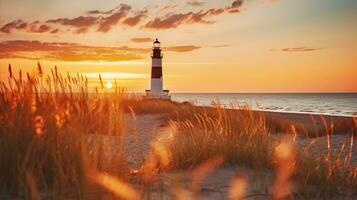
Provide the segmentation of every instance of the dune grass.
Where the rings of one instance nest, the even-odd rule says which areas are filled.
[[[171,141],[169,148],[173,155],[173,164],[178,168],[191,168],[200,163],[210,158],[223,155],[225,159],[226,163],[238,165],[246,165],[255,168],[267,167],[269,163],[270,152],[270,133],[266,128],[265,123],[265,119],[262,114],[255,113],[248,109],[237,112],[230,112],[217,106],[217,109],[199,109],[177,113],[175,121],[170,122],[173,130]]]
[[[356,171],[356,166],[351,166],[350,162],[355,142],[354,134],[352,132],[348,146],[340,147],[348,149],[349,153],[344,155],[330,147],[330,144],[326,144],[327,153],[318,155],[311,154],[310,148],[300,149],[294,140],[298,135],[305,136],[305,132],[299,133],[300,129],[294,129],[287,132],[292,134],[289,140],[284,142],[289,144],[290,151],[287,147],[279,154],[286,154],[288,158],[277,160],[274,150],[282,143],[272,137],[274,129],[270,129],[269,123],[266,117],[263,113],[251,111],[249,108],[241,108],[237,111],[223,109],[219,106],[214,109],[210,108],[194,108],[190,111],[176,112],[171,125],[172,129],[168,144],[168,149],[172,155],[173,166],[177,168],[193,168],[203,162],[212,158],[219,156],[223,157],[229,166],[246,166],[257,171],[263,169],[276,169],[278,174],[282,169],[289,172],[282,172],[283,176],[289,176],[284,179],[294,186],[289,189],[291,195],[298,197],[307,199],[312,198],[329,198],[347,194],[357,194],[356,184],[357,180]],[[325,136],[330,141],[333,137],[333,130],[326,128]],[[280,165],[284,165],[289,162],[291,166],[281,168]],[[326,125],[326,127],[333,127],[333,123]],[[275,181],[279,181],[279,176],[277,176]]]
[[[100,86],[93,92],[88,91],[88,82],[85,77],[78,76],[74,77],[68,75],[64,77],[54,69],[50,75],[44,75],[40,64],[37,75],[24,77],[21,72],[15,76],[10,67],[8,81],[0,83],[0,198],[11,198],[38,199],[45,197],[62,199],[70,196],[76,199],[87,199],[97,187],[103,188],[112,195],[121,199],[140,199],[150,196],[150,185],[162,185],[159,178],[160,172],[170,172],[183,169],[193,171],[193,179],[201,179],[220,166],[245,166],[255,171],[267,169],[276,174],[273,182],[267,184],[273,187],[268,195],[274,199],[281,199],[293,196],[308,199],[312,197],[327,198],[346,193],[357,195],[357,169],[349,164],[355,140],[353,132],[349,147],[351,153],[343,157],[331,149],[326,155],[316,156],[309,153],[309,149],[299,149],[293,140],[279,142],[274,139],[273,134],[277,129],[298,135],[304,128],[287,131],[287,126],[277,119],[269,119],[264,113],[251,111],[248,107],[242,107],[238,110],[223,109],[218,103],[215,108],[196,107],[186,103],[178,103],[169,101],[143,99],[139,94],[129,95],[116,86],[110,93],[106,92],[99,76]],[[127,164],[129,160],[124,144],[125,128],[125,117],[129,114],[136,114],[160,113],[168,124],[168,130],[161,143],[154,143],[141,169],[129,169]],[[233,181],[229,193],[232,199],[244,198],[245,188],[249,187],[245,178],[237,177]],[[194,184],[189,192],[179,187],[172,196],[181,199],[195,199],[199,192],[199,185]],[[114,136],[117,140],[114,152],[109,152],[109,157],[103,155],[103,149],[108,148],[101,140],[101,136]],[[326,125],[325,137],[333,137],[332,132],[331,124]],[[102,198],[102,193],[96,193],[95,199]],[[138,175],[139,181],[133,181],[133,175]]]
[[[97,143],[88,150],[87,134],[102,134],[122,136],[124,127],[123,118],[123,113],[120,107],[120,93],[108,95],[91,94],[87,93],[87,80],[82,77],[63,77],[55,70],[51,76],[44,76],[40,64],[36,77],[27,74],[27,78],[23,78],[21,71],[17,77],[13,74],[10,65],[8,83],[1,82],[0,90],[0,195],[13,195],[29,199],[37,199],[39,193],[45,191],[45,193],[57,197],[64,194],[69,187],[76,188],[77,198],[84,198],[87,175],[89,171],[105,169],[118,176],[125,177],[128,172],[126,164],[126,153],[116,153],[111,160],[110,166],[103,166],[99,152],[102,144]],[[118,150],[123,151],[122,146],[118,145]]]

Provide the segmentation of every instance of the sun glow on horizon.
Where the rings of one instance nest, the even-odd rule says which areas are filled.
[[[133,73],[115,72],[109,72],[101,73],[97,72],[99,73],[83,73],[83,77],[84,76],[90,79],[95,79],[99,77],[99,75],[104,79],[136,79],[145,78],[149,75],[137,73]]]
[[[113,87],[113,83],[111,82],[107,82],[105,86],[106,86],[107,89],[112,89]]]

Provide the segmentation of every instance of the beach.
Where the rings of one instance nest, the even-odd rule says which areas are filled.
[[[298,126],[313,127],[317,129],[324,129],[324,120],[329,128],[332,122],[343,123],[347,127],[342,127],[335,134],[332,130],[331,135],[332,141],[331,146],[335,152],[347,153],[348,148],[340,149],[344,146],[350,145],[352,135],[354,143],[356,140],[356,128],[351,127],[354,119],[350,117],[306,114],[296,113],[260,112],[268,118],[272,117],[272,118],[280,120],[284,127]],[[137,152],[143,151],[147,153],[149,152],[151,144],[165,137],[171,131],[164,119],[158,114],[137,115],[134,120],[133,116],[127,115],[127,130],[126,130],[128,142],[128,149],[133,152],[133,155],[137,155]],[[296,136],[297,143],[301,148],[305,148],[312,142],[319,145],[314,146],[313,152],[323,154],[328,151],[327,140],[327,136],[308,137],[302,133],[297,133],[297,138]],[[288,132],[276,132],[272,133],[277,140],[288,135],[293,136],[292,132],[288,130]],[[353,156],[351,160],[352,165],[357,166],[357,148],[353,146]],[[138,136],[140,137],[139,145],[135,144]],[[314,123],[312,119],[316,121]]]
[[[204,199],[224,199],[228,196],[232,181],[236,177],[245,177],[250,187],[246,191],[244,199],[266,199],[272,191],[271,184],[274,179],[274,171],[267,169],[257,171],[249,167],[224,165],[216,169],[209,174],[202,180],[196,180],[202,185],[199,194]],[[134,116],[130,115],[126,115],[126,124],[125,136],[127,151],[129,155],[130,165],[134,171],[139,170],[145,163],[154,144],[162,142],[171,134],[172,130],[167,121],[161,114],[141,114]],[[357,167],[357,148],[352,144],[356,143],[356,127],[352,130],[343,132],[342,130],[347,130],[352,127],[345,127],[339,131],[337,135],[331,132],[331,135],[309,137],[302,133],[297,132],[295,136],[291,131],[285,132],[276,132],[272,133],[271,141],[272,147],[284,140],[289,140],[293,141],[297,148],[302,151],[306,151],[313,156],[317,157],[326,155],[329,152],[338,152],[338,157],[345,158],[350,153],[351,157],[349,161],[352,167]],[[261,112],[258,113],[278,121],[288,127],[294,125],[299,126],[314,127],[317,129],[324,129],[324,123],[329,124],[335,122],[347,124],[353,120],[352,117],[327,116],[293,113]],[[172,187],[177,184],[177,180],[180,180],[182,185],[189,184],[193,184],[191,177],[193,172],[191,168],[187,170],[175,170],[161,173],[158,178],[162,184],[160,191],[154,185],[151,189],[151,198],[155,199],[159,198],[169,199],[171,194],[176,192]],[[105,154],[115,149],[115,136],[99,136],[105,143],[103,151],[107,151]],[[132,179],[136,180],[136,175],[133,175]],[[293,193],[298,192],[293,189]],[[312,119],[316,120],[313,123]]]

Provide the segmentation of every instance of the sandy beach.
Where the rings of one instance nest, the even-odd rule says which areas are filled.
[[[256,171],[250,168],[225,165],[216,170],[203,180],[200,194],[203,199],[226,199],[229,192],[231,181],[234,177],[241,176],[246,177],[249,182],[250,187],[246,193],[246,199],[265,199],[269,197],[267,194],[274,176],[274,172],[270,170]],[[125,142],[130,161],[129,166],[135,169],[139,169],[143,162],[150,152],[151,145],[170,135],[170,128],[165,120],[158,114],[146,114],[134,116],[126,115]],[[339,152],[338,156],[343,157],[351,153],[350,162],[352,166],[357,167],[357,148],[352,144],[356,142],[356,137],[351,138],[351,132],[340,133],[336,135],[332,134],[329,139],[327,136],[315,137],[308,137],[290,134],[280,132],[278,133],[273,133],[272,144],[278,143],[280,141],[287,138],[294,140],[298,148],[303,151],[309,151],[312,155],[317,156],[324,155],[329,152]],[[264,112],[267,118],[271,117],[280,119],[291,125],[298,124],[306,126],[313,126],[312,118],[316,119],[316,126],[323,128],[323,117],[327,123],[334,121],[349,121],[353,118],[333,116],[324,116],[301,114],[268,112]],[[152,196],[154,199],[160,196],[168,200],[172,191],[172,187],[178,179],[187,184],[191,181],[190,177],[192,172],[188,170],[168,172],[160,174],[159,178],[163,185],[164,193],[156,191],[154,186],[152,190]],[[113,136],[98,136],[104,143],[103,155],[108,155],[115,150],[116,138]],[[330,149],[327,147],[330,141]]]
[[[141,151],[148,152],[150,149],[150,144],[159,138],[164,136],[169,133],[169,128],[159,114],[147,114],[145,115],[139,115],[134,118],[130,115],[126,115],[126,133],[128,150],[135,154]],[[287,126],[296,125],[310,127],[315,127],[320,129],[324,129],[324,119],[329,126],[333,122],[339,123],[346,122],[350,123],[353,119],[350,117],[333,116],[323,115],[315,115],[295,113],[262,112],[259,112],[264,114],[267,118],[272,118],[281,120]],[[320,145],[314,145],[314,148],[318,148],[314,151],[322,153],[327,152],[327,137],[323,136],[310,138],[308,137],[303,137],[298,132],[297,142],[302,148],[307,146],[312,142]],[[351,141],[351,134],[356,132],[338,130],[338,132],[332,132],[331,136],[332,138],[332,148],[339,152],[343,145],[348,146]],[[357,167],[357,148],[353,147],[353,156],[352,162]],[[286,132],[275,132],[276,139],[286,136]],[[137,139],[139,140],[139,145],[135,144]],[[346,147],[341,153],[347,151]],[[353,140],[357,140],[355,136]],[[133,159],[137,159],[136,155]],[[315,122],[312,121],[313,118]]]

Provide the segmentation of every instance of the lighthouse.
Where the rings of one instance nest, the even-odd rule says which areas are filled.
[[[156,99],[171,99],[171,97],[169,94],[169,90],[164,90],[163,87],[163,80],[162,65],[162,61],[163,55],[161,51],[161,44],[157,38],[156,39],[153,44],[153,47],[151,56],[152,60],[151,75],[151,90],[146,90],[146,96],[147,98]]]

